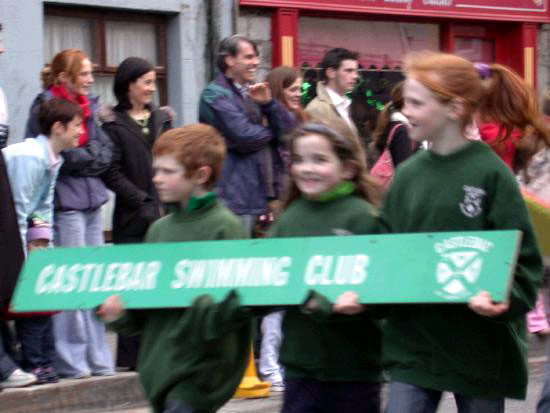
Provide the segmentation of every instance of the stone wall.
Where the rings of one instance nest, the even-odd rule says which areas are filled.
[[[260,64],[257,76],[257,81],[263,81],[272,68],[272,55],[271,32],[271,18],[272,12],[263,10],[253,9],[240,9],[237,25],[237,32],[257,42],[260,52]]]

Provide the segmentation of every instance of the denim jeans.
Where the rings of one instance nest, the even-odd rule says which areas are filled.
[[[406,383],[398,382],[391,382],[389,396],[388,404],[386,408],[386,413],[400,413],[404,412],[411,413],[435,413],[441,399],[442,391],[428,389]],[[455,393],[454,395],[458,413],[504,413],[505,402],[504,398],[492,399],[484,399],[466,396]]]
[[[74,311],[64,311],[53,316],[55,344],[57,353],[57,358],[54,366],[59,374],[65,377],[82,377],[90,374],[101,375],[109,375],[114,373],[114,365],[112,355],[106,340],[105,327],[97,318],[92,310],[78,310]],[[103,244],[103,228],[101,210],[97,209],[90,211],[56,211],[54,219],[54,242],[56,246],[97,246]]]
[[[249,237],[251,237],[254,230],[256,224],[257,216],[255,215],[246,214],[244,215],[238,215],[241,220],[246,233]]]
[[[273,383],[283,383],[283,369],[279,362],[279,351],[282,340],[282,333],[281,328],[284,311],[277,311],[264,317],[261,323],[261,331],[262,335],[259,365],[259,371],[263,378]]]
[[[0,381],[6,380],[18,367],[13,361],[10,357],[5,351],[2,336],[0,336]]]
[[[23,357],[23,367],[28,370],[40,367],[52,367],[56,356],[54,341],[52,317],[49,315],[43,316],[23,317],[15,320],[17,335],[21,344],[21,348]]]

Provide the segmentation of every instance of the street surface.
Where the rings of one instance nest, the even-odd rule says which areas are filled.
[[[536,406],[543,384],[546,364],[544,357],[534,357],[530,359],[530,366],[529,383],[527,400],[523,401],[509,400],[506,401],[506,413],[530,413],[536,411]],[[221,409],[220,408],[219,413],[279,413],[282,400],[282,393],[277,393],[266,399],[238,400],[232,400]],[[445,394],[438,410],[438,413],[453,413],[457,412],[452,394]],[[150,413],[151,409],[143,408],[116,411],[111,413]]]

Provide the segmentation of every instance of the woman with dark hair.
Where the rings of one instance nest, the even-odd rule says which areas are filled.
[[[160,202],[152,180],[153,176],[151,151],[154,142],[161,133],[171,128],[172,112],[170,108],[157,108],[151,103],[156,89],[155,83],[156,74],[153,66],[147,61],[138,57],[129,57],[120,64],[115,75],[113,88],[118,104],[113,108],[105,108],[100,117],[103,122],[102,128],[110,137],[114,146],[111,166],[102,176],[105,183],[116,195],[112,232],[113,242],[117,244],[142,242],[149,225],[160,216]],[[117,356],[117,366],[135,369],[139,339],[119,336]]]

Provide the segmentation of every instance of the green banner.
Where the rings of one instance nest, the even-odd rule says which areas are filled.
[[[35,311],[92,308],[100,304],[110,295],[120,294],[128,308],[184,307],[190,305],[195,297],[202,294],[209,294],[220,300],[232,289],[237,289],[244,305],[296,305],[302,303],[310,290],[316,290],[333,300],[345,291],[353,290],[358,293],[362,303],[421,303],[464,302],[481,290],[487,290],[497,302],[503,300],[507,295],[521,235],[520,231],[486,231],[482,232],[403,234],[386,235],[264,239],[155,244],[140,244],[78,248],[58,248],[33,251],[26,262],[19,280],[12,305],[15,311]]]

